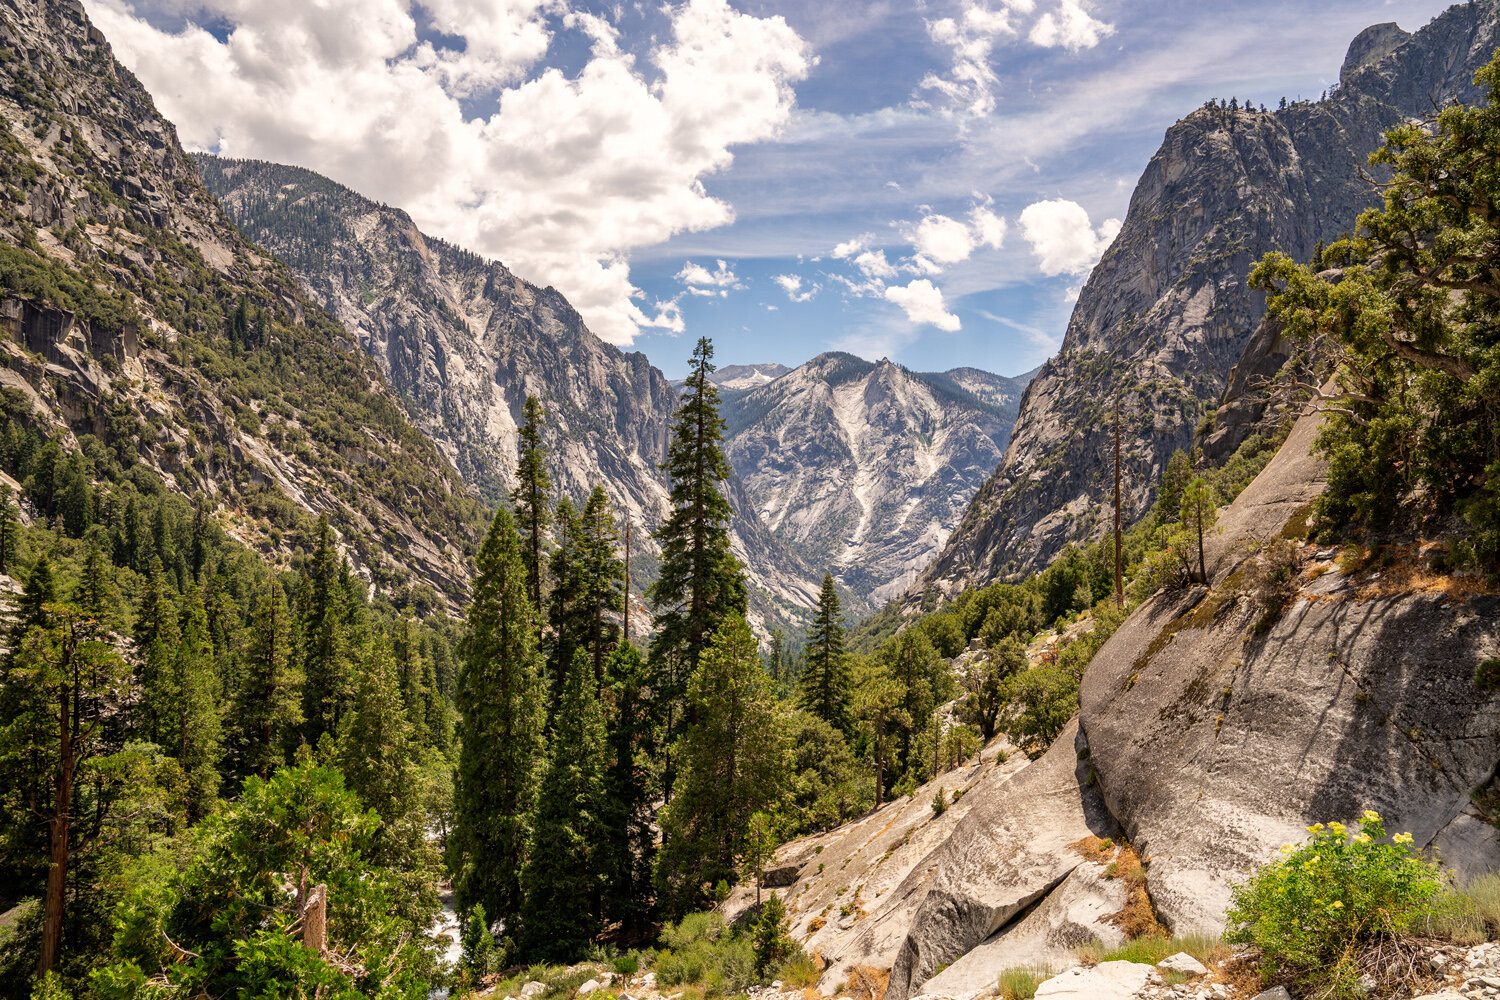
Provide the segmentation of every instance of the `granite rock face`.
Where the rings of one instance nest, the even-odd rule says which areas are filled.
[[[1375,199],[1358,172],[1386,129],[1444,102],[1476,98],[1472,74],[1489,60],[1500,41],[1500,2],[1483,0],[1453,7],[1413,35],[1383,24],[1361,34],[1350,48],[1338,88],[1325,99],[1270,111],[1202,107],[1173,126],[1137,184],[1122,231],[1091,274],[1077,302],[1060,353],[1043,366],[1025,393],[1014,433],[1000,466],[977,495],[939,557],[912,585],[912,599],[930,590],[943,594],[1044,566],[1068,542],[1095,538],[1107,525],[1114,403],[1119,398],[1126,441],[1127,514],[1134,518],[1149,508],[1170,453],[1190,445],[1201,420],[1223,398],[1231,370],[1240,361],[1264,312],[1263,296],[1247,287],[1249,269],[1266,251],[1279,250],[1305,261],[1318,244],[1352,228],[1358,213]]]
[[[827,567],[854,600],[854,611],[871,610],[900,594],[940,549],[963,510],[1000,457],[1008,439],[1023,384],[974,369],[932,374],[915,374],[885,359],[873,364],[848,354],[829,352],[752,391],[726,394],[727,454],[750,497],[761,523],[814,566]]]

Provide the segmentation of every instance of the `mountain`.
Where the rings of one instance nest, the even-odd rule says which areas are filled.
[[[547,413],[548,471],[557,490],[579,500],[600,483],[633,522],[633,576],[638,587],[654,579],[655,542],[648,537],[667,512],[669,483],[661,470],[678,393],[641,352],[625,352],[597,338],[559,291],[529,284],[502,265],[423,234],[404,211],[380,204],[311,171],[290,166],[201,155],[195,158],[205,183],[248,236],[286,262],[308,292],[344,323],[398,391],[411,418],[436,441],[463,475],[493,504],[514,486],[517,428],[526,396],[537,396]],[[818,581],[802,560],[762,527],[737,484],[729,484],[736,511],[734,548],[749,570],[759,617],[793,622],[816,602]]]
[[[728,365],[718,369],[709,379],[723,390],[734,391],[753,389],[770,382],[793,370],[779,363],[765,363],[767,364]],[[672,385],[680,391],[684,380],[674,380]]]
[[[1024,382],[969,368],[930,374],[913,373],[883,358],[878,364],[836,352],[826,353],[754,390],[726,395],[727,454],[764,525],[816,567],[829,567],[863,612],[900,593],[941,547],[967,504],[998,461],[1011,432]]]
[[[1266,252],[1277,249],[1306,260],[1320,243],[1352,228],[1359,211],[1375,202],[1375,192],[1359,173],[1385,130],[1446,102],[1478,97],[1472,77],[1500,45],[1500,3],[1491,0],[1455,6],[1412,35],[1389,23],[1368,28],[1351,43],[1337,86],[1325,99],[1264,111],[1209,104],[1174,124],[1137,184],[1122,230],[1089,277],[1073,312],[1061,350],[1041,368],[1025,392],[1011,442],[999,467],[977,495],[939,557],[911,587],[911,599],[931,589],[943,593],[1042,567],[1069,542],[1096,537],[1108,524],[1115,399],[1125,432],[1124,477],[1128,519],[1147,511],[1172,451],[1189,447],[1214,410],[1264,313],[1263,297],[1246,284],[1250,267]],[[1261,374],[1277,366],[1274,331],[1268,333],[1254,367]]]
[[[455,606],[466,600],[470,561],[483,525],[478,504],[443,455],[409,422],[388,382],[337,321],[305,294],[287,268],[252,245],[226,218],[142,85],[117,61],[76,0],[12,0],[0,9],[0,180],[7,200],[0,212],[0,371],[8,414],[61,446],[83,450],[95,475],[203,498],[203,512],[274,561],[300,559],[318,514],[327,514],[360,576],[387,589],[419,582],[437,588]]]

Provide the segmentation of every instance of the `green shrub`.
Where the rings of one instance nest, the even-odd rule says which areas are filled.
[[[939,786],[931,805],[934,816],[940,816],[947,810],[949,803],[948,803],[945,790],[943,786]]]
[[[761,975],[771,968],[780,966],[791,956],[796,945],[789,936],[789,926],[784,905],[779,897],[772,892],[763,904],[760,915],[753,932],[753,944],[756,972]]]
[[[613,971],[621,975],[633,976],[638,972],[640,965],[639,958],[634,952],[615,958],[611,963]]]
[[[1476,687],[1488,691],[1500,689],[1500,658],[1492,658],[1484,661],[1476,668],[1473,680]]]
[[[1379,815],[1368,810],[1359,821],[1359,832],[1353,834],[1340,822],[1310,826],[1311,839],[1301,845],[1284,844],[1281,858],[1264,865],[1248,881],[1235,887],[1227,916],[1229,942],[1256,944],[1262,953],[1261,971],[1267,981],[1286,973],[1328,998],[1352,997],[1357,991],[1359,972],[1356,962],[1361,950],[1380,939],[1403,935],[1420,921],[1425,925],[1443,904],[1444,885],[1437,866],[1414,853],[1410,834],[1398,834],[1389,840]]]

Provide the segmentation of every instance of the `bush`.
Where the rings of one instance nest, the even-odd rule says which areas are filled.
[[[1358,984],[1360,951],[1381,939],[1404,935],[1419,921],[1427,922],[1443,903],[1444,887],[1437,865],[1415,854],[1410,834],[1398,834],[1389,840],[1379,815],[1367,811],[1359,822],[1360,831],[1352,835],[1342,823],[1318,824],[1308,829],[1313,836],[1303,845],[1284,844],[1281,858],[1264,865],[1248,881],[1235,887],[1227,916],[1229,941],[1255,944],[1262,953],[1261,973],[1268,982],[1286,973],[1331,998],[1354,996]]]
[[[616,957],[611,964],[614,972],[622,975],[633,976],[638,972],[640,965],[638,956],[633,952],[626,955]]]
[[[1500,658],[1492,658],[1482,662],[1476,669],[1473,680],[1476,687],[1486,691],[1492,691],[1500,689]]]
[[[780,966],[791,956],[796,946],[789,936],[789,928],[784,905],[779,897],[772,892],[763,904],[760,915],[753,932],[753,947],[757,974],[763,974],[769,969]]]
[[[947,809],[949,804],[946,796],[946,792],[943,786],[939,786],[931,805],[934,816],[941,816]]]

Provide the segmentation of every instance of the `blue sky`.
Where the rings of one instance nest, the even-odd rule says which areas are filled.
[[[604,339],[643,350],[672,377],[680,376],[696,335],[713,337],[720,363],[799,362],[833,348],[933,371],[965,364],[1013,375],[1043,362],[1059,345],[1077,289],[1125,214],[1133,185],[1172,122],[1210,98],[1315,97],[1334,81],[1348,41],[1365,25],[1393,20],[1414,31],[1447,5],[1419,0],[1308,3],[1103,0],[930,0],[926,3],[702,0],[666,5],[537,0],[141,0],[85,0],[89,10],[192,147],[301,164],[411,212],[422,229],[471,247],[569,295]]]

